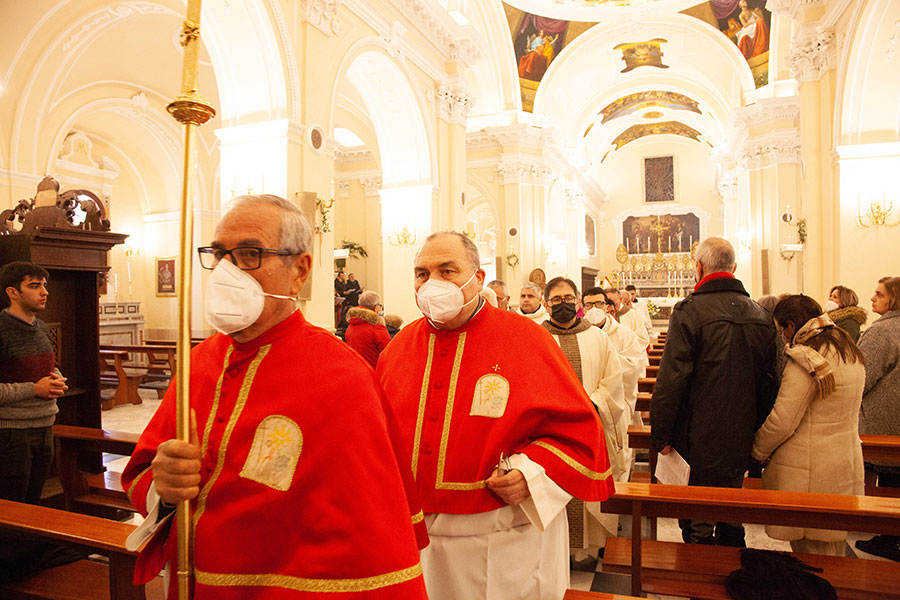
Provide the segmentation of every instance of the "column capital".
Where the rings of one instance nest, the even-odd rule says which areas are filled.
[[[449,123],[465,125],[469,114],[474,104],[474,100],[461,80],[455,76],[437,83],[434,92],[438,106],[440,119]]]
[[[809,28],[806,34],[797,36],[791,46],[791,54],[789,60],[791,74],[800,82],[818,81],[827,71],[834,69],[837,63],[837,48],[834,28],[829,26],[818,26],[813,29]]]
[[[363,186],[366,197],[378,195],[379,190],[382,188],[382,178],[379,176],[369,176],[360,178],[360,184]]]
[[[340,35],[342,28],[342,24],[337,14],[341,0],[301,0],[301,15],[304,20],[329,37],[333,35]]]
[[[801,146],[799,129],[788,129],[774,131],[764,135],[749,138],[744,145],[741,162],[744,168],[752,170],[771,165],[796,163],[801,163]]]

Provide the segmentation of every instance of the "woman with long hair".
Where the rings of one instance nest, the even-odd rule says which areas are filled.
[[[751,456],[759,462],[769,461],[763,473],[762,484],[765,489],[859,495],[864,494],[864,477],[862,453],[858,429],[858,413],[865,381],[864,357],[848,334],[837,326],[813,299],[802,295],[791,295],[782,299],[774,309],[776,327],[785,340],[787,361],[775,405],[755,437]],[[844,555],[846,532],[782,526],[766,526],[769,537],[790,541],[794,552]]]
[[[851,289],[841,285],[837,285],[831,288],[825,309],[836,325],[846,331],[854,341],[859,341],[860,327],[867,321],[867,314],[865,310],[858,306],[858,295]]]
[[[870,325],[860,338],[859,347],[866,359],[866,370],[865,387],[859,419],[861,433],[875,435],[900,435],[900,277],[884,277],[879,280],[872,302],[872,311],[881,316]],[[856,547],[865,552],[900,562],[900,536],[878,535],[871,539],[856,541]],[[865,469],[876,474],[879,486],[900,487],[900,467],[866,463]]]

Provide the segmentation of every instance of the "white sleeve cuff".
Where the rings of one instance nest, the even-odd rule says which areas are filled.
[[[142,524],[129,535],[126,541],[126,549],[130,551],[136,551],[158,531],[162,527],[171,519],[175,512],[173,511],[162,519],[158,518],[161,502],[160,498],[155,489],[155,483],[151,482],[146,495],[146,506],[148,509],[148,513]]]
[[[526,480],[530,494],[528,499],[519,505],[532,524],[542,531],[557,517],[560,511],[565,509],[572,496],[552,481],[546,474],[544,468],[523,454],[516,454],[510,457],[510,466],[521,471]]]

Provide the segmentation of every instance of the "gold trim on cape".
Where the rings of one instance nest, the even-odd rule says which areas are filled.
[[[417,468],[421,434],[424,418],[424,414],[427,396],[433,357],[436,336],[430,333],[429,337],[428,352],[420,394],[412,455],[412,472],[414,479],[417,478]]]
[[[380,575],[355,579],[314,579],[278,574],[236,574],[212,573],[196,569],[194,570],[197,583],[212,586],[255,586],[278,587],[303,592],[347,593],[369,591],[406,582],[422,575],[421,563],[417,563],[411,567]]]
[[[148,473],[152,471],[152,466],[148,466],[135,477],[131,484],[126,491],[126,494],[133,506],[134,506],[133,493],[135,488],[142,477]]]
[[[602,473],[596,472],[582,465],[558,448],[542,441],[534,441],[533,445],[546,449],[555,455],[568,465],[584,476],[594,480],[604,480],[610,477],[612,473],[611,467],[606,471]]]
[[[213,403],[206,423],[204,427],[203,437],[201,441],[201,457],[205,456],[208,449],[208,442],[213,424],[216,416],[220,399],[222,385],[226,371],[230,363],[230,358],[234,349],[234,345],[229,345],[224,356],[222,369],[215,388]]]
[[[450,490],[475,490],[484,488],[487,480],[481,480],[473,482],[444,482],[444,472],[447,447],[449,438],[451,421],[455,399],[456,390],[467,332],[462,332],[459,337],[449,384],[445,413],[438,459],[435,488]]]
[[[424,519],[424,515],[422,510],[420,510],[420,511],[411,517],[412,524],[416,524],[423,521]]]
[[[216,467],[211,477],[198,496],[197,509],[193,518],[193,528],[195,533],[199,520],[205,511],[206,501],[210,491],[220,475],[224,466],[226,450],[233,430],[245,404],[258,367],[271,348],[271,343],[260,348],[248,368],[243,381],[234,407],[222,437],[219,448]],[[231,352],[230,346],[217,387],[213,405],[217,406],[221,392],[221,385]],[[215,413],[211,411],[209,419],[215,419]],[[208,424],[211,429],[212,420]]]

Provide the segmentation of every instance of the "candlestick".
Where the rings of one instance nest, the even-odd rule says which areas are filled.
[[[630,242],[626,237],[626,249],[630,254]]]

